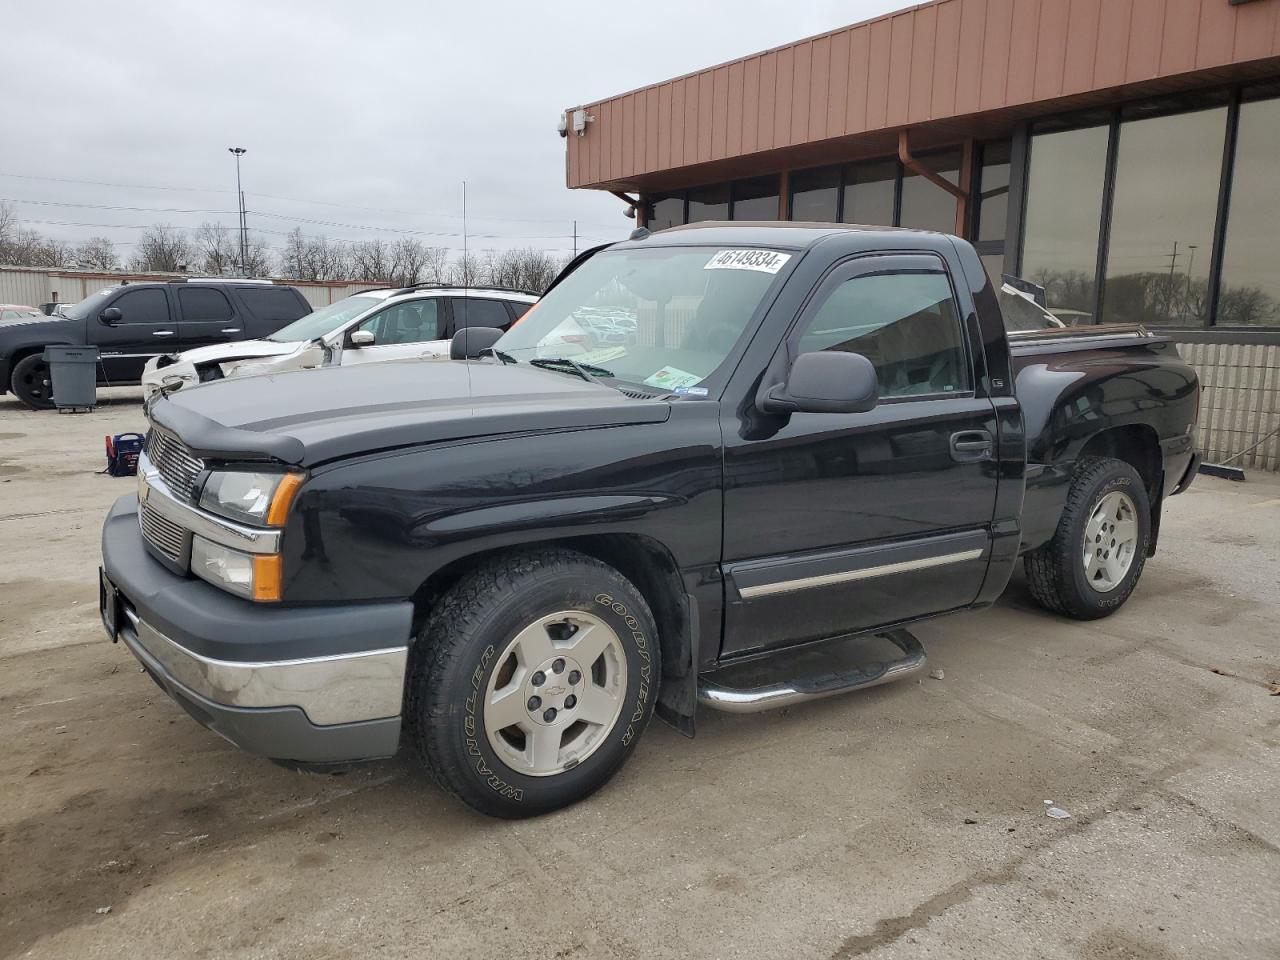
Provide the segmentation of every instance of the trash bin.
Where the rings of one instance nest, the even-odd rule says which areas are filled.
[[[99,360],[99,349],[95,346],[47,346],[42,357],[49,366],[52,383],[54,405],[58,408],[93,408],[96,404],[97,368]]]

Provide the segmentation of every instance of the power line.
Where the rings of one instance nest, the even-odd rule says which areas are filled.
[[[204,214],[230,215],[232,211],[212,209],[188,208],[162,208],[68,202],[62,201],[37,200],[6,198],[0,197],[0,203],[11,203],[17,205],[26,205],[49,206],[65,208],[97,209],[132,212],[163,213]]]
[[[0,177],[26,180],[111,187],[121,189],[140,189],[195,193],[234,194],[224,189],[121,183],[84,179],[52,177],[4,172],[0,171]],[[332,201],[255,193],[249,194],[258,198],[275,200],[283,202],[309,204],[362,211],[423,218],[460,219],[458,214],[407,211],[396,209],[363,206]],[[471,215],[469,219],[499,222],[528,223],[562,223],[572,218],[535,218],[489,217]],[[602,223],[591,223],[590,226],[605,229],[612,229],[613,225],[606,225]]]
[[[0,202],[22,205],[50,206],[61,208],[106,210],[122,212],[216,215],[229,217],[234,211],[197,208],[166,208],[40,200],[20,200],[9,198],[0,198]],[[257,210],[250,210],[255,216],[338,229],[351,229],[410,236],[439,237],[462,237],[463,233],[454,231],[433,231],[366,224],[358,224],[300,217]],[[508,240],[572,240],[573,234],[553,234],[541,235],[488,233],[470,235],[483,239]],[[117,225],[122,228],[131,225]]]

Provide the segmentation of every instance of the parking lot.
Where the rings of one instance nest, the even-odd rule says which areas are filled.
[[[702,713],[693,742],[657,722],[623,772],[587,803],[523,823],[487,820],[441,794],[406,761],[384,762],[337,776],[301,775],[245,755],[194,723],[153,685],[124,648],[106,643],[95,604],[101,516],[133,481],[102,476],[102,435],[143,427],[138,389],[112,389],[92,415],[33,414],[0,397],[0,709],[6,746],[0,772],[0,956],[63,957],[591,957],[871,957],[1274,958],[1280,946],[1280,700],[1267,685],[1280,679],[1280,481],[1256,472],[1245,485],[1204,478],[1167,506],[1161,545],[1133,599],[1113,618],[1089,624],[1058,619],[1034,608],[1019,581],[994,610],[922,624],[917,631],[942,679],[924,678],[757,717]],[[1046,817],[1047,800],[1071,817]]]

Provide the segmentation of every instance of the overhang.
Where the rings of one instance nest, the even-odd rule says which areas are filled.
[[[588,119],[580,136],[569,125],[565,172],[569,187],[649,192],[896,152],[898,131],[910,128],[913,150],[966,139],[1004,136],[1021,119],[1155,95],[1280,74],[1280,0],[938,0],[582,106]]]

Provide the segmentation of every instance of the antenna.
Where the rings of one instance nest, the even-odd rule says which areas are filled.
[[[470,274],[470,266],[467,251],[467,231],[466,208],[466,181],[462,180],[462,220],[463,242],[463,284],[464,288],[469,286]]]

